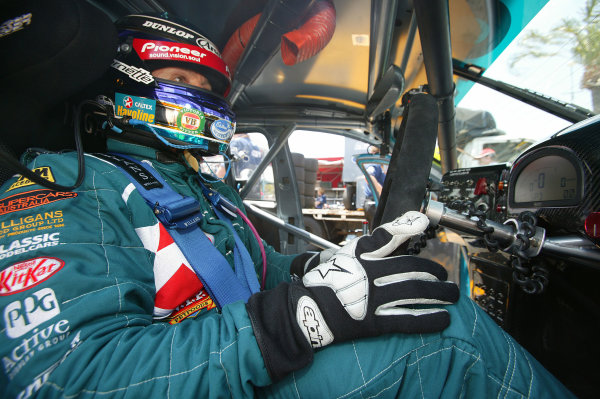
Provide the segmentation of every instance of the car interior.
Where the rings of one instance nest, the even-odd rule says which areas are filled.
[[[236,115],[236,134],[260,135],[262,151],[251,171],[242,177],[231,172],[224,180],[239,191],[249,216],[264,240],[282,253],[292,254],[314,249],[335,248],[411,210],[422,211],[430,220],[430,229],[399,250],[428,257],[443,263],[455,283],[578,397],[596,397],[600,350],[596,340],[600,325],[600,149],[600,100],[582,103],[573,96],[559,99],[533,88],[504,82],[492,75],[499,62],[518,64],[519,60],[506,60],[502,55],[538,17],[545,17],[556,0],[524,2],[505,0],[223,0],[216,2],[189,0],[86,0],[114,20],[124,15],[142,13],[172,16],[196,26],[219,47],[233,74],[232,88],[226,98]],[[306,212],[320,183],[327,157],[302,156],[314,160],[315,182],[306,191],[308,162],[300,173],[289,137],[309,131],[353,140],[380,150],[376,155],[355,154],[364,182],[369,164],[378,162],[386,166],[385,184],[372,202],[368,218],[356,190],[351,181],[339,183],[339,192],[356,196],[344,202],[340,197],[340,213],[361,210],[361,221],[339,239],[328,240],[316,212]],[[55,134],[41,136],[26,126],[19,137],[2,138],[0,149],[2,182],[20,171],[17,158],[28,147],[41,147],[54,151],[77,148],[76,139],[57,128]],[[480,97],[503,105],[494,95],[504,96],[518,105],[511,112],[511,132]],[[594,67],[564,43],[557,48],[589,77]],[[103,149],[101,142],[82,127],[82,149],[91,152]],[[600,87],[600,73],[593,84],[584,84],[587,98],[593,99]],[[467,111],[465,104],[481,85],[484,90]],[[328,148],[329,141],[320,138],[310,146]],[[483,156],[493,153],[496,158],[492,164],[482,164]],[[544,75],[556,87],[561,77]],[[536,115],[548,123],[527,124]],[[61,113],[52,113],[59,127]],[[579,80],[572,78],[571,86],[579,88]],[[599,17],[587,23],[599,25]]]

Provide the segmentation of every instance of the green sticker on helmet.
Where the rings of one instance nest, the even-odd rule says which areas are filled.
[[[205,122],[205,118],[204,113],[194,109],[186,108],[182,108],[179,112],[177,119],[177,126],[179,130],[186,133],[194,135],[202,134],[204,130]]]

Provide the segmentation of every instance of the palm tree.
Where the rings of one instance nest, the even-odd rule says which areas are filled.
[[[591,90],[593,109],[594,113],[600,113],[600,0],[587,0],[585,5],[581,11],[581,18],[564,18],[559,25],[554,27],[547,33],[542,33],[535,31],[531,31],[526,34],[520,43],[524,50],[512,59],[511,65],[515,65],[520,60],[526,57],[546,57],[558,54],[559,50],[553,51],[548,49],[559,48],[567,40],[573,43],[572,51],[576,61],[584,67],[584,72],[580,87]]]

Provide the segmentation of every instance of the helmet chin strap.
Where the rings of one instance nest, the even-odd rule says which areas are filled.
[[[75,119],[74,135],[78,161],[78,175],[74,184],[70,186],[61,185],[50,181],[35,173],[23,165],[16,157],[11,154],[7,153],[4,149],[0,149],[0,164],[12,171],[23,176],[40,185],[57,191],[72,191],[81,185],[85,177],[85,160],[81,137],[81,133],[80,128],[81,122],[80,118],[82,106],[89,102],[83,102],[76,107],[74,119]]]
[[[217,181],[222,181],[227,178],[230,171],[231,161],[226,154],[222,153],[218,154],[226,158],[221,162],[217,162],[226,164],[227,166],[224,176],[220,178],[218,177],[214,180],[207,179],[201,172],[200,167],[200,162],[204,162],[212,173],[212,174],[216,176],[216,174],[210,166],[210,163],[200,156],[194,155],[188,150],[184,150],[183,154],[186,161],[191,168],[198,173],[198,175],[204,182],[209,183],[213,183]]]

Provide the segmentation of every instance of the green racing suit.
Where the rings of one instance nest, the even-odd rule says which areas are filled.
[[[273,381],[262,357],[244,302],[235,302],[218,311],[174,243],[165,234],[152,211],[121,169],[90,153],[85,158],[86,176],[82,185],[72,192],[51,191],[17,175],[2,186],[0,201],[0,310],[2,314],[0,392],[2,397],[172,397],[240,398],[263,397],[347,398],[386,397],[490,397],[567,397],[571,394],[533,358],[465,296],[449,308],[452,324],[444,331],[436,334],[392,335],[337,344],[317,351],[311,363],[279,381]],[[150,161],[177,192],[198,199],[203,216],[199,226],[232,266],[235,242],[226,223],[216,217],[195,180],[196,171],[171,156],[143,146],[109,141],[109,150]],[[28,168],[62,184],[76,179],[77,161],[76,153],[44,153],[28,157]],[[265,244],[268,264],[266,290],[290,279],[290,265],[295,256],[281,255]],[[262,257],[258,241],[242,221],[232,221],[261,276]],[[243,210],[243,204],[233,189],[218,182],[211,186]]]

